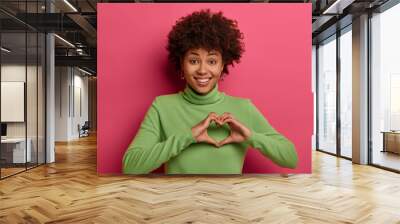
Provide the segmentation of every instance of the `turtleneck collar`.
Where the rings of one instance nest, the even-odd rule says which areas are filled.
[[[214,88],[208,93],[204,95],[201,95],[196,92],[187,84],[183,92],[182,93],[183,98],[191,103],[199,105],[212,104],[218,102],[218,101],[223,99],[224,95],[223,93],[218,91],[218,84],[216,84]]]

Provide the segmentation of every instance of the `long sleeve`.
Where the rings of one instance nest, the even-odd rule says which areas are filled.
[[[123,172],[126,174],[146,174],[157,168],[171,158],[176,156],[189,145],[195,142],[195,140],[190,131],[183,133],[178,132],[173,135],[169,136],[165,139],[161,139],[161,127],[159,115],[157,110],[156,101],[154,101],[147,113],[135,137],[132,141],[125,153],[123,159]]]
[[[295,168],[298,162],[298,158],[296,150],[294,144],[285,137],[276,131],[268,122],[257,108],[249,99],[250,107],[249,105],[250,115],[250,127],[252,134],[247,141],[252,147],[260,151],[264,155],[271,159],[275,163],[280,166],[290,168]]]

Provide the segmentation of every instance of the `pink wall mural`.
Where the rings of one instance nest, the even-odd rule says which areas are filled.
[[[204,3],[191,4],[173,3],[152,4],[98,3],[98,127],[97,170],[99,174],[120,174],[122,169],[122,158],[126,149],[136,133],[147,110],[156,96],[166,94],[175,93],[183,89],[184,85],[173,71],[173,66],[168,64],[166,46],[168,33],[177,19],[198,10],[208,8],[213,12],[222,11],[226,17],[237,20],[239,29],[244,33],[245,51],[240,64],[230,68],[230,73],[219,85],[219,90],[228,94],[251,99],[272,126],[295,144],[299,159],[298,167],[294,170],[279,167],[263,156],[256,150],[250,149],[246,156],[243,173],[311,173],[311,143],[313,128],[313,106],[311,72],[311,4],[217,3],[210,4]],[[162,167],[155,172],[163,172]]]

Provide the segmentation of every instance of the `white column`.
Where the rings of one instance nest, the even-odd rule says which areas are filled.
[[[54,144],[55,122],[55,74],[54,70],[55,64],[55,57],[54,50],[55,46],[54,41],[54,35],[50,33],[46,36],[47,53],[46,51],[47,63],[47,72],[46,82],[47,88],[46,97],[47,97],[46,101],[47,105],[46,112],[47,117],[46,118],[46,146],[47,144],[46,153],[46,163],[51,163],[55,161],[55,148]]]
[[[55,47],[54,34],[50,33],[46,35],[46,63],[47,61],[46,68],[46,163],[50,163],[55,162],[55,147],[54,143],[55,125]],[[51,1],[46,1],[47,12],[54,12],[54,7]]]
[[[313,126],[312,145],[312,150],[315,150],[316,148],[316,112],[317,114],[316,105],[316,47],[314,44],[312,47],[312,85],[313,103],[313,111],[314,109],[313,116]]]
[[[352,30],[352,49],[353,53],[352,58],[352,71],[353,75],[352,80],[352,93],[353,97],[352,106],[352,162],[359,164],[368,164],[368,95],[368,54],[368,16],[365,14],[357,18],[353,19]]]

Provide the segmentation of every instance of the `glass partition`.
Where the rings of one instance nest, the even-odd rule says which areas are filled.
[[[379,14],[375,14],[371,19],[371,34],[372,48],[371,63],[372,67],[371,76],[371,123],[372,150],[371,159],[372,164],[400,171],[400,65],[399,61],[400,43],[400,34],[398,31],[398,23],[400,20],[400,4],[399,4]]]
[[[46,12],[44,6],[45,1],[0,1],[0,8],[5,9],[13,10],[12,14],[5,11],[0,11],[0,45],[1,49],[0,64],[1,69],[0,78],[1,83],[0,88],[1,92],[0,105],[1,136],[2,136],[0,147],[0,177],[1,179],[39,165],[45,163],[45,61],[46,57],[45,46],[46,42],[44,33],[29,24],[23,22],[20,18],[22,18],[30,13],[33,19],[37,18],[31,14]]]
[[[318,127],[318,149],[324,151],[336,154],[336,34],[319,45],[317,54],[318,54]]]
[[[37,32],[27,32],[27,53],[28,51],[27,60],[27,97],[26,101],[27,107],[26,106],[27,114],[27,139],[28,147],[27,149],[31,151],[31,160],[27,164],[28,168],[33,167],[37,165],[38,152],[37,141],[37,136],[38,128],[37,124],[38,120],[37,118],[38,114],[37,112],[38,108],[37,95],[38,87],[37,89],[38,69],[38,50],[37,46],[38,38]]]
[[[352,158],[352,35],[351,24],[341,32],[340,41],[340,120],[341,124],[340,126],[341,130],[340,133],[341,145],[340,149],[341,155],[348,158]]]
[[[1,143],[1,175],[4,177],[20,172],[26,169],[26,162],[31,162],[31,153],[26,141],[26,107],[25,103],[26,97],[26,77],[27,71],[26,60],[27,56],[26,49],[26,33],[24,32],[10,32],[8,33],[2,32],[1,37],[1,45],[2,49],[1,56],[1,104],[0,108],[1,112],[1,121],[3,128]],[[25,149],[28,146],[28,151]]]

